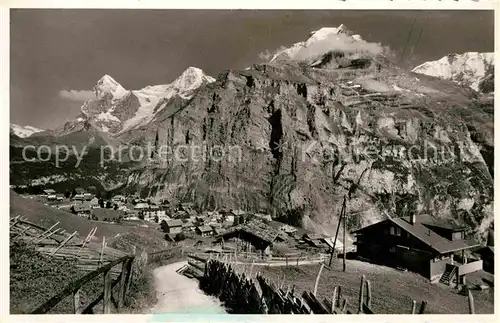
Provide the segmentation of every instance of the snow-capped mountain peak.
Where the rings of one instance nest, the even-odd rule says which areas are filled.
[[[284,55],[288,56],[290,58],[294,58],[299,52],[303,50],[319,44],[319,43],[324,41],[335,35],[343,35],[347,39],[353,42],[358,41],[362,41],[361,35],[356,35],[343,24],[342,24],[337,27],[323,27],[315,31],[310,32],[310,37],[305,41],[299,42],[294,44],[290,47],[279,51],[272,57],[271,62]]]
[[[460,84],[468,86],[477,91],[482,91],[482,83],[488,79],[493,79],[494,53],[467,52],[462,54],[449,54],[437,60],[426,62],[414,68],[412,71],[418,73],[453,81]]]
[[[94,126],[97,130],[111,134],[118,134],[137,127],[145,125],[153,119],[155,115],[161,111],[166,105],[169,99],[177,95],[183,99],[189,99],[200,86],[216,81],[215,79],[205,74],[201,69],[194,67],[189,67],[176,79],[172,82],[167,84],[148,86],[138,90],[127,90],[114,79],[107,74],[100,78],[94,88],[96,98],[88,101],[83,104],[81,108],[82,114],[75,120],[76,124],[88,123]]]
[[[117,81],[107,74],[101,77],[94,88],[94,92],[98,99],[102,99],[109,95],[111,95],[112,100],[118,100],[125,96],[129,92],[123,88]]]
[[[25,138],[31,136],[32,134],[44,131],[43,129],[39,129],[31,126],[23,126],[15,124],[11,124],[10,127],[10,131],[17,136],[21,138]]]
[[[184,95],[196,89],[205,83],[210,83],[215,81],[214,77],[207,76],[201,69],[194,67],[188,67],[172,84],[175,88],[179,90],[181,96],[186,96]]]
[[[341,26],[335,27],[324,27],[316,31],[311,32],[311,36],[305,43],[306,47],[311,45],[316,42],[324,40],[333,35],[344,35],[349,36],[356,40],[362,40],[361,36],[355,34],[351,31],[343,24],[339,25]]]

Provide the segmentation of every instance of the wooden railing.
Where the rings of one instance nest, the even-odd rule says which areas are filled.
[[[93,308],[103,299],[103,313],[107,314],[111,313],[111,301],[113,301],[118,312],[123,308],[125,300],[126,293],[130,285],[131,277],[131,269],[134,256],[125,256],[117,259],[102,267],[73,282],[62,291],[34,310],[31,314],[42,314],[46,313],[68,296],[73,295],[74,301],[74,313],[79,314],[84,313],[89,314],[93,314]],[[93,301],[85,307],[81,306],[80,299],[80,290],[84,285],[97,277],[102,274],[104,278],[103,292]],[[121,273],[115,281],[112,281],[111,273],[111,269],[122,263],[122,268]],[[120,283],[117,299],[113,297],[112,293],[113,287]]]
[[[474,272],[482,269],[483,267],[483,261],[481,260],[477,260],[475,261],[460,265],[456,265],[458,268],[458,275],[460,276]]]

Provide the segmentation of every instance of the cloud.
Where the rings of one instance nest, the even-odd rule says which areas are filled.
[[[274,55],[287,49],[285,46],[281,46],[281,47],[272,51],[267,50],[267,49],[263,52],[259,53],[258,57],[262,60],[266,61],[270,61],[274,56]]]
[[[342,34],[329,35],[329,36],[322,40],[313,42],[310,46],[301,48],[293,55],[292,59],[297,60],[305,60],[317,57],[331,51],[350,52],[363,52],[375,55],[381,54],[384,50],[384,48],[381,44],[368,42],[361,40],[356,40],[349,36]]]
[[[73,101],[86,101],[95,97],[95,95],[93,91],[79,90],[62,90],[59,92],[59,96],[65,99],[67,99]]]
[[[377,55],[383,53],[388,53],[389,48],[383,46],[379,43],[368,42],[359,38],[360,39],[355,39],[350,36],[343,34],[332,34],[323,39],[314,41],[306,47],[304,42],[293,45],[288,53],[291,59],[297,61],[302,61],[316,58],[331,51],[358,53],[368,53],[373,55]],[[282,46],[279,48],[271,51],[267,50],[259,54],[260,59],[269,61],[277,54],[282,52],[288,48]]]

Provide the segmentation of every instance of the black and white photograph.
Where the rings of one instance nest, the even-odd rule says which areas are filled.
[[[9,273],[9,314],[149,314],[163,322],[171,322],[174,314],[209,315],[214,319],[231,314],[425,314],[494,314],[494,116],[495,10],[338,10],[240,9],[10,8],[8,81],[9,107],[9,210]]]

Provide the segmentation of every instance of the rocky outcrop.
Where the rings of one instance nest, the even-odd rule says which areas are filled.
[[[472,92],[451,83],[401,70],[380,59],[372,58],[360,68],[354,60],[344,57],[345,67],[313,68],[292,62],[279,62],[255,66],[244,71],[229,71],[219,75],[217,81],[202,88],[191,100],[166,106],[152,123],[136,132],[122,135],[130,141],[152,146],[151,156],[144,163],[144,168],[130,172],[126,189],[132,191],[139,190],[145,195],[179,198],[196,202],[200,210],[229,207],[268,212],[291,223],[302,223],[332,232],[336,224],[342,197],[348,195],[349,228],[354,228],[390,216],[401,216],[414,212],[446,217],[460,217],[476,228],[488,227],[492,219],[493,181],[483,152],[493,149],[492,102],[479,102],[473,98]]]

